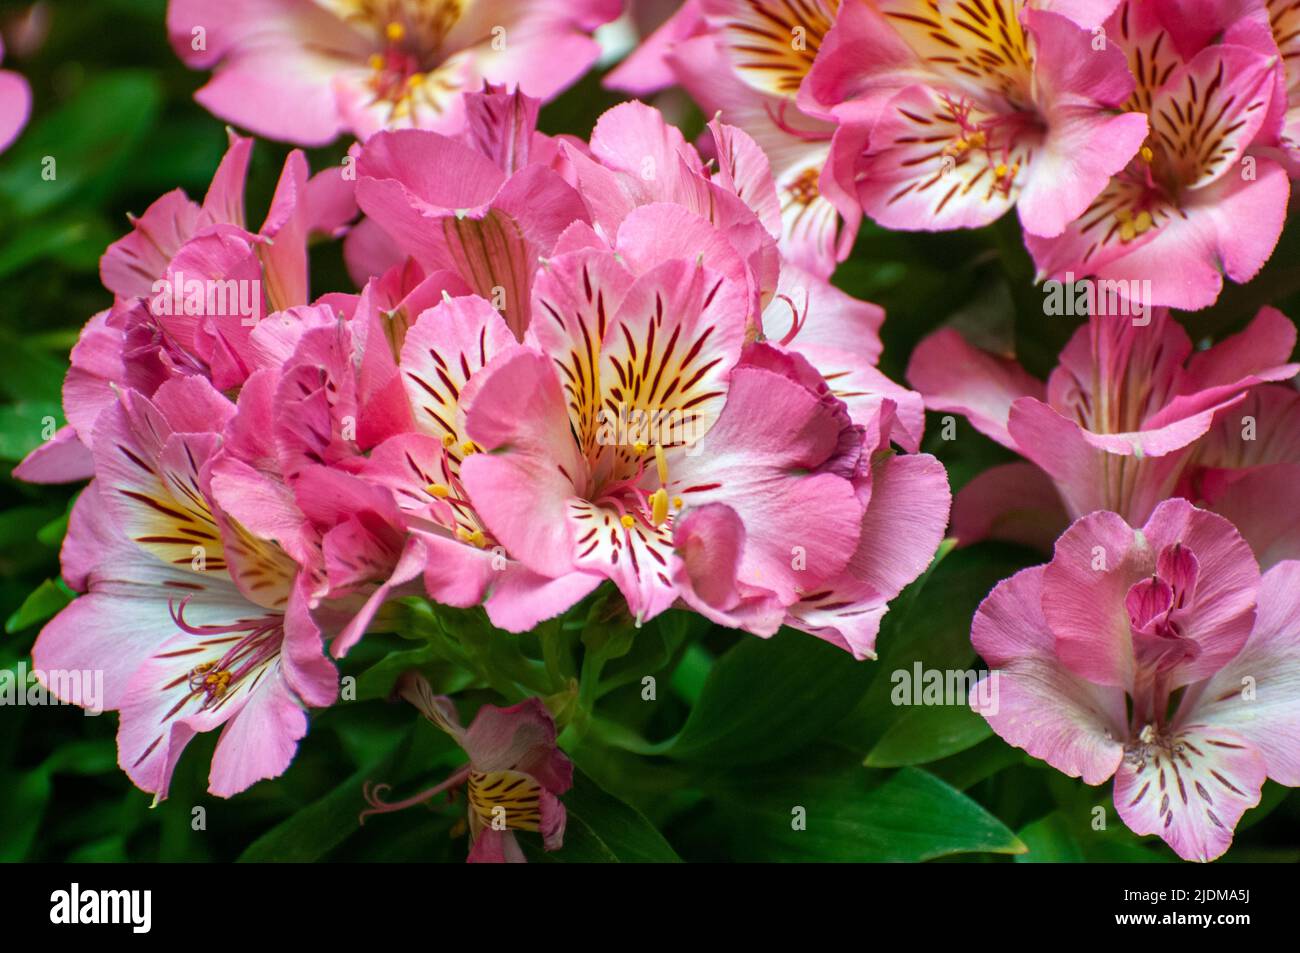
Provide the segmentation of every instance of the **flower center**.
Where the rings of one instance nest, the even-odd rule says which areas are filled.
[[[203,637],[198,646],[205,649],[221,646],[225,649],[219,659],[206,661],[195,666],[188,672],[188,683],[192,696],[201,696],[201,709],[217,708],[227,696],[245,680],[276,659],[280,652],[283,636],[283,615],[275,614],[252,620],[241,620],[228,626],[210,625],[193,626],[184,621],[183,605],[171,608],[172,618],[180,630]]]

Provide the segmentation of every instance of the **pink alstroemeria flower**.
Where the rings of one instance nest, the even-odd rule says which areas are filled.
[[[1137,525],[1147,519],[1157,503],[1183,488],[1196,459],[1197,444],[1219,421],[1226,445],[1242,451],[1244,402],[1260,384],[1294,378],[1300,366],[1288,362],[1297,337],[1294,324],[1277,310],[1265,307],[1245,330],[1195,354],[1185,330],[1163,309],[1156,309],[1143,326],[1126,317],[1094,316],[1070,339],[1046,385],[1029,375],[1012,359],[991,354],[969,345],[954,329],[941,329],[924,340],[913,353],[907,376],[931,409],[964,414],[974,428],[1031,461],[997,466],[979,475],[959,493],[954,510],[954,531],[966,544],[991,535],[1047,548],[1067,523],[1095,510],[1111,510]],[[1271,432],[1294,426],[1297,419],[1270,413],[1260,419]],[[1216,453],[1223,466],[1233,464],[1228,451]]]
[[[853,424],[845,405],[803,357],[763,344],[746,345],[746,286],[701,263],[666,257],[661,230],[648,227],[653,216],[670,215],[680,238],[686,221],[674,209],[651,205],[629,213],[614,251],[595,243],[553,257],[536,285],[535,320],[525,344],[497,354],[467,386],[463,411],[470,455],[460,463],[460,480],[489,533],[525,566],[541,576],[563,577],[576,572],[614,581],[641,622],[681,600],[718,622],[769,636],[786,620],[867,658],[887,602],[930,561],[947,519],[947,497],[942,468],[929,456],[892,469],[887,444],[895,404],[885,399],[877,409],[875,439]],[[889,469],[899,496],[871,493],[875,466]],[[907,499],[912,500],[909,532],[901,531]],[[900,547],[883,545],[897,530]],[[691,243],[725,253],[726,245]]]
[[[548,101],[588,70],[600,52],[590,32],[619,15],[621,0],[243,0],[233,5],[220,0],[170,0],[167,25],[174,50],[191,68],[215,71],[211,80],[195,95],[199,103],[219,117],[267,137],[312,146],[324,145],[346,130],[363,139],[384,128],[429,128],[452,135],[460,131],[466,114],[461,94],[479,89],[484,82],[515,85],[529,95]]]
[[[1135,88],[1122,53],[1065,14],[1091,20],[1105,4],[1067,4],[1063,14],[1018,0],[965,3],[956,0],[882,0],[878,3],[843,3],[798,94],[804,112],[838,122],[829,168],[844,193],[856,196],[866,214],[889,228],[936,230],[987,225],[1015,205],[1027,233],[1058,236],[1134,156],[1148,133],[1145,114],[1121,107]]]
[[[847,406],[855,424],[870,425],[885,398],[898,405],[898,442],[907,450],[917,449],[925,420],[920,396],[892,382],[875,367],[882,349],[878,331],[885,314],[878,306],[852,298],[832,286],[823,276],[777,253],[782,224],[776,181],[764,150],[745,131],[713,119],[707,129],[719,167],[710,175],[698,152],[653,108],[634,102],[614,107],[602,116],[592,134],[590,154],[563,143],[579,189],[591,209],[592,229],[608,243],[633,237],[646,244],[671,233],[689,241],[731,280],[745,283],[751,301],[747,339],[761,339],[807,356]]]
[[[31,106],[31,90],[26,80],[16,72],[0,69],[0,153],[9,147],[25,126],[30,114]],[[0,37],[0,63],[4,58],[4,40]]]
[[[526,862],[515,831],[540,832],[545,851],[561,848],[567,816],[559,796],[573,786],[573,765],[557,746],[555,721],[540,699],[532,697],[508,708],[482,705],[467,729],[462,726],[451,698],[435,695],[427,681],[416,673],[406,673],[399,682],[396,691],[438,727],[449,734],[471,759],[441,784],[396,803],[382,800],[390,788],[388,784],[366,785],[365,796],[370,806],[359,819],[422,804],[445,792],[449,794],[464,783],[466,788],[471,848],[466,861],[473,863]]]
[[[210,791],[225,798],[286,769],[307,726],[305,706],[328,706],[337,694],[337,674],[321,652],[321,631],[307,610],[312,579],[279,547],[252,534],[215,503],[210,465],[221,444],[220,429],[234,417],[235,407],[199,376],[164,383],[151,400],[129,389],[99,415],[94,442],[97,478],[76,502],[62,554],[63,578],[82,595],[44,627],[32,652],[36,666],[47,671],[103,671],[105,708],[120,711],[119,764],[137,786],[165,799],[174,766],[194,733],[224,728],[211,765]]]
[[[381,272],[410,256],[428,271],[444,271],[460,277],[461,283],[494,303],[520,339],[528,324],[532,281],[541,257],[550,253],[561,232],[575,221],[589,221],[587,208],[576,190],[556,171],[558,142],[535,131],[539,101],[520,95],[492,91],[464,96],[469,119],[463,135],[456,139],[422,129],[380,133],[366,143],[357,162],[357,200],[368,217],[349,238],[348,256],[353,274]],[[390,258],[375,257],[370,229],[379,229],[386,237]]]
[[[1269,258],[1281,233],[1290,196],[1285,170],[1256,147],[1275,145],[1282,117],[1273,99],[1282,97],[1282,66],[1274,39],[1262,25],[1253,30],[1249,19],[1224,22],[1225,31],[1214,35],[1198,0],[1123,1],[1106,25],[1107,40],[1126,56],[1137,83],[1124,107],[1148,114],[1151,133],[1135,157],[1117,173],[1064,232],[1029,234],[1025,239],[1042,278],[1060,278],[1068,273],[1113,281],[1127,298],[1139,297],[1143,305],[1196,310],[1213,304],[1222,289],[1224,276],[1240,284],[1252,278]],[[1234,7],[1225,3],[1211,6],[1222,15]]]
[[[1226,852],[1242,813],[1259,803],[1265,777],[1287,786],[1300,786],[1300,711],[1293,688],[1300,678],[1300,562],[1281,562],[1262,577],[1248,546],[1226,520],[1178,499],[1161,503],[1139,531],[1113,513],[1096,512],[1079,520],[1059,539],[1051,563],[1025,570],[999,584],[976,612],[971,638],[998,685],[973,705],[1003,739],[1070,776],[1097,786],[1114,776],[1114,805],[1121,819],[1136,833],[1160,835],[1184,860],[1211,861]]]
[[[410,430],[385,440],[373,451],[360,472],[364,478],[389,489],[408,527],[430,554],[424,569],[425,591],[438,602],[463,608],[483,603],[493,624],[510,631],[524,631],[564,610],[596,588],[601,578],[577,571],[544,576],[526,567],[500,542],[478,512],[478,500],[469,496],[462,479],[463,462],[481,449],[468,434],[464,404],[485,365],[520,347],[501,313],[479,296],[448,298],[421,312],[404,334],[400,351],[400,375],[412,422]]]
[[[826,279],[851,249],[862,213],[854,196],[835,192],[835,179],[823,173],[836,125],[801,113],[794,98],[834,17],[835,3],[751,2],[747,0],[687,0],[679,11],[607,78],[605,85],[642,95],[675,81],[681,83],[705,111],[751,135],[771,162],[778,203],[757,209],[770,230],[779,235],[784,260]]]
[[[309,303],[307,240],[311,233],[337,234],[356,213],[351,186],[336,168],[310,178],[304,155],[296,150],[288,157],[264,223],[256,233],[248,230],[243,193],[253,141],[231,134],[229,146],[201,206],[176,189],[159,198],[138,218],[132,217],[132,231],[108,247],[101,261],[101,279],[115,298],[113,307],[90,318],[73,350],[63,390],[64,413],[69,423],[54,440],[36,449],[14,473],[31,482],[66,482],[89,477],[94,424],[100,412],[117,399],[113,388],[131,387],[148,397],[167,379],[190,375],[206,376],[221,391],[240,386],[256,364],[250,337],[258,322],[272,312]]]

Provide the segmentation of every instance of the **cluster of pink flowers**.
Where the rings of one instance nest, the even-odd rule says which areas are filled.
[[[536,133],[537,99],[494,88],[462,96],[466,125],[455,137],[416,128],[375,133],[341,167],[310,176],[302,153],[290,153],[264,224],[248,223],[241,194],[253,141],[236,135],[201,205],[178,191],[160,197],[104,255],[101,275],[115,302],[84,329],[65,385],[66,428],[22,464],[18,475],[41,482],[94,478],[75,505],[63,554],[64,579],[82,595],[44,629],[33,653],[41,669],[106,671],[106,707],[121,712],[120,764],[138,786],[163,798],[180,752],[195,733],[221,728],[211,772],[211,792],[226,797],[286,769],[307,726],[306,708],[331,704],[338,692],[335,659],[356,644],[386,600],[416,593],[454,607],[483,606],[496,627],[518,632],[565,611],[608,579],[619,589],[637,625],[676,605],[765,637],[790,624],[868,658],[888,602],[929,563],[947,525],[949,497],[943,466],[917,450],[923,424],[922,400],[876,370],[882,314],[781,257],[774,181],[764,154],[743,131],[717,122],[710,128],[716,171],[654,109],[632,102],[606,112],[587,143]],[[362,291],[310,296],[307,240],[346,234],[346,259]]]
[[[336,666],[391,599],[415,594],[457,608],[482,607],[496,628],[524,632],[612,582],[638,625],[675,606],[763,637],[791,625],[869,659],[888,603],[930,563],[950,520],[945,468],[920,450],[926,409],[964,414],[974,427],[1027,459],[983,473],[957,497],[952,526],[963,544],[994,536],[1056,549],[1052,561],[1000,583],[976,615],[972,641],[1004,686],[1000,708],[982,712],[1005,740],[1094,785],[1114,776],[1116,809],[1135,832],[1159,834],[1187,859],[1218,856],[1266,778],[1299,785],[1300,693],[1300,418],[1294,324],[1267,307],[1244,332],[1199,353],[1167,308],[1200,309],[1261,268],[1278,240],[1299,155],[1295,18],[1258,0],[845,0],[689,0],[606,79],[641,96],[678,82],[714,117],[695,146],[650,106],[628,101],[602,114],[587,141],[538,133],[538,109],[596,61],[595,29],[620,14],[615,0],[431,3],[412,0],[171,0],[171,41],[189,65],[215,71],[197,98],[216,115],[260,134],[312,146],[348,132],[359,139],[342,166],[311,175],[303,153],[291,152],[262,227],[247,222],[242,193],[253,142],[236,134],[201,204],[177,190],[159,198],[104,255],[101,275],[114,303],[85,326],[63,389],[67,426],[16,471],[39,483],[92,479],[76,503],[62,554],[64,579],[81,595],[43,630],[33,652],[38,668],[104,670],[107,708],[120,711],[119,763],[137,785],[161,798],[187,741],[219,727],[209,789],[227,797],[286,770],[315,708],[337,698]],[[1015,206],[1041,278],[1141,279],[1145,321],[1095,313],[1070,341],[1048,383],[944,329],[915,350],[906,389],[878,371],[882,311],[831,286],[865,215],[891,229],[949,229],[990,223]],[[401,692],[463,746],[471,762],[438,787],[395,805],[369,791],[375,812],[467,785],[474,859],[520,859],[518,843],[490,824],[494,807],[557,846],[572,772],[541,702],[483,709],[466,730],[450,701],[409,677]],[[307,245],[338,240],[359,292],[311,296]]]
[[[1015,206],[1040,278],[1082,277],[1151,283],[1142,304],[1195,310],[1214,303],[1224,280],[1249,281],[1271,255],[1284,223],[1291,175],[1300,171],[1299,19],[1290,5],[1256,0],[881,0],[860,3],[689,0],[612,78],[613,85],[639,94],[679,81],[705,106],[750,131],[769,152],[779,172],[787,240],[827,260],[845,256],[862,213],[889,229],[938,230],[987,225]]]

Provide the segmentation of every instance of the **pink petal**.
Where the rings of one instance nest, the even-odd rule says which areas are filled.
[[[1263,576],[1258,595],[1258,613],[1250,637],[1239,653],[1203,685],[1192,686],[1184,703],[1185,721],[1226,729],[1240,736],[1262,754],[1270,777],[1284,785],[1300,786],[1300,663],[1300,640],[1297,636],[1296,620],[1300,618],[1300,562],[1281,562]]]
[[[1016,441],[1006,429],[1013,402],[1024,396],[1042,398],[1045,392],[1042,383],[1028,374],[1013,358],[992,355],[968,344],[955,329],[945,328],[935,332],[921,342],[913,352],[907,371],[908,381],[924,396],[928,409],[956,412],[967,417],[976,430],[1012,449],[1018,449]]]
[[[1169,743],[1181,746],[1177,757],[1158,747],[1140,761],[1135,754],[1124,760],[1115,776],[1114,802],[1119,816],[1134,833],[1160,835],[1184,860],[1207,861],[1215,859],[1228,849],[1236,823],[1247,809],[1258,804],[1267,769],[1260,752],[1235,733],[1215,725],[1193,725],[1181,730]]]
[[[1052,634],[1042,608],[1046,568],[1034,566],[998,584],[977,610],[972,629],[972,641],[977,652],[995,670],[976,691],[972,705],[1004,740],[1072,777],[1082,777],[1087,784],[1100,784],[1113,775],[1122,762],[1126,721],[1125,694],[1120,688],[1096,685],[1066,668],[1056,654]]]

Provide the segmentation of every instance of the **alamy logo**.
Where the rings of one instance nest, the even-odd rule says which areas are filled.
[[[81,890],[79,884],[74,882],[68,890],[56,890],[51,895],[50,922],[57,925],[75,925],[124,924],[131,925],[134,933],[148,933],[151,928],[151,890]]]
[[[262,315],[262,289],[260,279],[206,279],[188,278],[179,269],[174,275],[156,280],[152,285],[153,297],[150,302],[150,310],[156,316],[239,316],[244,326],[250,327],[258,323]]]
[[[911,669],[898,669],[891,673],[891,703],[896,706],[969,706],[982,715],[997,715],[999,704],[999,672],[993,671],[925,669],[920,661],[916,661]]]
[[[1076,278],[1073,272],[1066,271],[1062,280],[1053,279],[1044,282],[1042,287],[1045,294],[1044,313],[1050,316],[1080,316],[1102,315],[1132,317],[1134,326],[1143,327],[1150,323],[1152,310],[1150,303],[1152,298],[1151,281],[1146,279],[1106,279]]]
[[[0,706],[39,706],[69,704],[83,708],[87,715],[100,715],[103,711],[103,670],[56,670],[28,669],[23,661],[13,669],[0,669]]]

